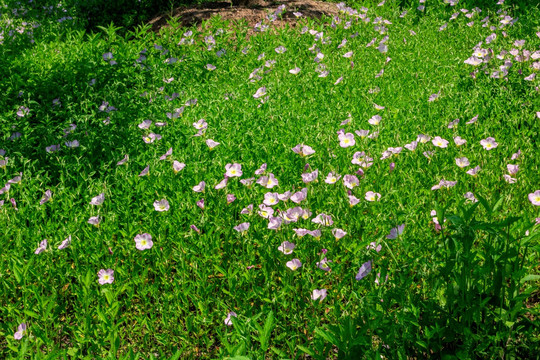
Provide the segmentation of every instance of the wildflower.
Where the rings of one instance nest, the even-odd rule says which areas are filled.
[[[140,177],[145,176],[149,173],[149,165],[147,165],[141,172],[138,176]]]
[[[244,223],[242,223],[234,227],[233,229],[237,231],[237,232],[244,233],[249,229],[250,225],[249,221]]]
[[[120,166],[127,162],[129,157],[128,158],[128,154],[126,154],[124,158],[118,162],[117,161],[117,166]]]
[[[316,169],[316,170],[310,173],[304,173],[301,175],[304,183],[308,183],[314,181],[318,178],[318,169]]]
[[[226,171],[225,176],[228,177],[238,177],[242,176],[241,164],[235,163],[233,164],[227,164],[225,167]]]
[[[58,143],[57,145],[53,145],[49,146],[46,147],[46,152],[51,153],[51,152],[55,152],[59,150],[60,150],[60,146]]]
[[[404,147],[410,151],[414,151],[416,149],[418,142],[416,141],[414,141],[408,144],[404,145]]]
[[[540,190],[536,190],[534,193],[530,193],[528,196],[528,198],[532,204],[536,206],[540,206]]]
[[[448,141],[438,136],[436,136],[432,141],[433,145],[434,145],[441,148],[446,148],[448,144]]]
[[[292,260],[287,262],[286,265],[288,267],[292,270],[294,271],[301,267],[302,265],[302,264],[299,259],[294,259]]]
[[[368,191],[365,195],[365,199],[368,201],[372,202],[375,201],[379,201],[381,197],[381,194],[373,192],[374,191]]]
[[[498,144],[493,137],[488,137],[488,138],[481,140],[480,143],[484,148],[486,150],[490,150],[497,147],[498,145]]]
[[[263,174],[266,170],[267,168],[267,164],[265,163],[263,163],[260,168],[255,171],[255,175],[259,175]]]
[[[507,167],[508,171],[510,175],[516,175],[519,170],[519,165],[508,164]]]
[[[516,178],[512,178],[510,175],[504,174],[503,177],[505,180],[507,182],[511,184],[512,184],[518,181],[517,180]]]
[[[168,156],[172,155],[172,151],[173,151],[172,147],[170,148],[169,148],[167,152],[160,157],[159,160],[165,160]]]
[[[139,234],[135,236],[134,240],[136,244],[136,248],[139,250],[151,249],[153,247],[153,243],[151,235],[147,233],[142,233],[144,234]]]
[[[20,323],[18,327],[17,332],[15,332],[13,336],[15,340],[21,340],[27,330],[27,326],[26,323]]]
[[[265,95],[266,95],[266,87],[263,87],[259,88],[253,96],[256,100],[257,99]]]
[[[44,195],[42,199],[40,201],[40,205],[42,205],[48,201],[49,201],[52,196],[52,192],[50,190],[46,190]]]
[[[36,255],[41,253],[46,250],[47,246],[47,239],[43,239],[45,240],[41,241],[38,247],[35,251],[35,253]]]
[[[380,115],[374,115],[373,117],[368,120],[368,123],[374,126],[375,126],[379,125],[382,118]]]
[[[290,200],[297,204],[306,199],[307,195],[307,188],[303,188],[302,190],[293,194],[290,198]]]
[[[476,115],[467,122],[466,123],[467,125],[475,123],[478,119],[478,115]]]
[[[278,180],[274,177],[273,173],[269,173],[268,176],[263,176],[259,178],[256,182],[258,184],[266,188],[270,189],[274,187],[279,185],[279,184]]]
[[[294,75],[298,74],[301,70],[300,68],[296,67],[294,68],[290,70],[289,69],[289,73],[290,73]]]
[[[361,266],[358,273],[355,278],[358,281],[362,279],[366,276],[368,275],[372,268],[372,261],[370,260],[361,265]]]
[[[292,230],[296,233],[297,236],[302,237],[308,234],[310,231],[306,229],[301,229],[303,228],[297,229],[296,228]]]
[[[327,258],[326,257],[321,260],[321,261],[316,263],[316,266],[320,269],[327,272],[331,270],[331,269],[328,264],[332,260],[327,260]],[[325,251],[322,252],[325,253]],[[322,249],[325,250],[327,249]]]
[[[278,230],[280,227],[283,221],[284,220],[280,217],[269,217],[269,220],[268,229],[274,230]]]
[[[319,214],[313,219],[312,220],[313,223],[316,223],[325,226],[329,226],[333,225],[333,221],[330,215],[329,215],[322,213],[320,214]]]
[[[201,119],[191,125],[193,125],[195,129],[199,130],[206,129],[208,125],[205,119]]]
[[[514,160],[518,159],[521,154],[521,150],[519,150],[511,156],[511,160]]]
[[[205,188],[206,184],[205,181],[202,181],[191,189],[193,189],[193,191],[198,192],[203,192]]]
[[[440,91],[437,93],[435,93],[431,95],[430,96],[428,100],[428,102],[432,102],[436,100],[440,95]]]
[[[366,249],[371,250],[377,250],[375,251],[380,252],[382,248],[382,245],[378,244],[375,242],[371,242],[366,248]]]
[[[227,316],[224,321],[225,325],[230,326],[232,326],[233,325],[231,317],[237,317],[237,314],[234,312],[229,312],[227,315]]]
[[[296,246],[295,244],[287,241],[284,241],[278,248],[278,250],[286,255],[292,254],[292,253]]]
[[[422,134],[419,134],[417,138],[417,142],[422,143],[426,143],[431,139],[430,136]]]
[[[87,221],[88,223],[93,225],[98,226],[101,221],[100,217],[98,216],[94,216],[96,217],[90,217],[88,221]]]
[[[186,165],[185,163],[181,163],[176,160],[174,160],[173,165],[173,170],[176,174],[177,173],[183,169],[184,169]]]
[[[100,285],[103,285],[109,283],[109,284],[113,283],[114,279],[114,270],[110,269],[104,270],[106,269],[101,269],[98,273],[98,281]]]
[[[360,199],[359,199],[353,195],[348,195],[349,201],[350,206],[353,206],[359,203],[360,201]]]
[[[279,200],[284,202],[288,200],[291,196],[291,191],[286,191],[286,192],[282,194],[278,194],[278,198]]]
[[[327,176],[326,180],[324,181],[328,184],[333,184],[337,182],[341,177],[341,175],[330,172]]]
[[[354,187],[359,185],[359,179],[354,175],[345,175],[343,178],[343,183],[347,188],[352,190]]]
[[[69,141],[65,142],[66,147],[73,148],[79,147],[80,144],[79,144],[78,140],[72,140],[74,141]]]
[[[468,159],[469,158],[463,157],[459,158],[456,158],[455,161],[457,166],[461,168],[471,165]]]
[[[246,178],[248,179],[244,179],[240,180],[240,184],[241,182],[244,186],[248,186],[248,187],[252,185],[255,179],[256,178]]]
[[[102,193],[97,196],[93,198],[92,199],[90,203],[92,205],[101,205],[104,201],[104,193]]]
[[[476,167],[467,171],[467,175],[468,174],[472,176],[475,176],[478,172],[479,171],[481,170],[480,166],[476,166]]]
[[[474,203],[478,202],[478,200],[477,200],[472,192],[467,192],[467,193],[463,195],[465,199],[466,199],[473,202]]]
[[[460,146],[465,144],[466,142],[466,140],[461,138],[462,137],[458,136],[454,138],[454,143],[455,141],[456,146]]]
[[[190,225],[190,228],[199,234],[201,233],[201,230],[199,229],[194,225]]]
[[[215,141],[211,139],[207,139],[206,142],[207,146],[211,149],[212,149],[216,147],[219,145],[220,145],[220,143]]]
[[[315,301],[318,300],[322,301],[323,300],[326,298],[327,294],[327,289],[323,289],[317,290],[319,289],[314,289],[312,295],[311,294],[311,299]]]
[[[369,130],[356,130],[355,132],[359,137],[364,138],[368,136],[369,134]]]
[[[344,134],[343,133],[339,135],[340,145],[343,149],[344,148],[350,147],[355,145],[354,135],[352,133],[348,133]]]
[[[439,184],[432,187],[431,190],[437,190],[442,188],[443,187],[447,187],[447,188],[455,186],[457,183],[457,181],[449,181],[442,179],[444,180],[440,180]]]
[[[348,233],[343,230],[338,228],[334,228],[332,231],[332,233],[336,239],[337,240],[341,239],[342,238]]]
[[[206,67],[207,70],[212,71],[216,69],[216,68],[215,66],[211,64],[207,64]]]
[[[404,230],[405,224],[402,224],[397,227],[391,229],[390,234],[385,238],[390,239],[395,239],[400,235],[402,234]]]
[[[153,203],[155,210],[160,212],[167,211],[171,208],[170,207],[169,202],[165,199],[163,199],[159,201],[156,201]]]
[[[315,151],[309,146],[301,144],[299,144],[292,148],[292,149],[294,152],[304,157],[304,156],[308,156],[315,153]]]
[[[267,205],[261,204],[259,206],[260,211],[259,209],[258,213],[259,215],[264,218],[268,218],[272,216],[274,213],[274,209],[273,209],[270,207],[265,206]]]
[[[62,242],[58,247],[59,251],[60,250],[64,249],[70,245],[71,241],[71,235],[69,235],[68,238],[67,238],[63,241]]]
[[[272,206],[276,205],[279,201],[278,197],[278,193],[273,193],[269,192],[264,195],[264,199],[263,203],[268,206]]]

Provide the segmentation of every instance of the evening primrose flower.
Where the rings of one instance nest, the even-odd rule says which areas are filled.
[[[304,173],[301,175],[304,183],[307,183],[315,181],[318,177],[318,169],[316,169],[316,170],[310,173]]]
[[[291,255],[296,246],[295,244],[288,241],[284,241],[278,248],[279,251],[286,255]]]
[[[236,200],[236,196],[233,194],[227,194],[226,199],[227,197],[227,203],[229,204],[235,201]]]
[[[402,234],[404,230],[405,224],[401,224],[401,225],[391,229],[390,234],[385,238],[390,239],[395,239]]]
[[[292,149],[294,152],[304,157],[315,153],[315,152],[310,146],[301,144],[299,144],[292,148]]]
[[[167,157],[172,155],[173,149],[172,147],[168,149],[167,152],[160,157],[159,160],[165,160]]]
[[[225,175],[224,179],[219,182],[214,188],[214,189],[218,190],[223,188],[227,185],[228,181],[228,177],[226,176]]]
[[[328,184],[333,184],[337,182],[341,177],[341,175],[330,172],[327,176],[325,182]]]
[[[206,142],[207,146],[211,149],[212,149],[216,147],[219,145],[220,145],[220,143],[215,141],[211,139],[207,139]]]
[[[478,202],[478,200],[477,200],[472,192],[467,192],[467,193],[463,195],[465,199],[466,199],[474,203]]]
[[[70,245],[71,241],[71,235],[69,235],[68,238],[67,238],[63,241],[62,242],[58,247],[59,251],[60,250],[64,249]]]
[[[358,282],[359,281],[369,274],[372,268],[372,261],[370,260],[361,265],[360,269],[359,269],[358,273],[355,278]]]
[[[267,164],[265,163],[263,163],[260,168],[255,171],[255,175],[260,175],[264,173],[267,169]]]
[[[347,235],[347,234],[348,233],[343,230],[338,228],[334,228],[332,231],[332,233],[336,239],[337,240],[341,239],[342,238]]]
[[[180,171],[185,168],[186,164],[184,163],[180,163],[179,161],[175,160],[174,159],[173,166],[173,170],[175,173],[175,174],[179,172]]]
[[[366,249],[371,250],[377,250],[375,251],[380,252],[382,248],[382,245],[375,242],[371,242],[366,248]]]
[[[536,206],[540,206],[540,190],[536,190],[535,192],[528,194],[528,198],[531,203]]]
[[[273,230],[278,230],[280,227],[283,221],[284,220],[280,217],[269,217],[268,229]]]
[[[287,262],[286,265],[288,267],[292,270],[294,271],[301,267],[302,265],[302,264],[299,259],[296,259],[296,258],[292,260]]]
[[[231,317],[237,317],[237,314],[234,312],[229,312],[227,315],[227,316],[224,321],[225,325],[230,326],[232,326],[233,325]]]
[[[327,294],[327,289],[314,289],[312,295],[311,294],[311,299],[315,301],[318,300],[322,301],[323,300],[326,298]]]
[[[321,260],[321,261],[316,263],[316,266],[320,269],[327,272],[331,270],[331,269],[328,264],[333,261],[329,260],[328,261],[326,257]],[[323,249],[323,254],[327,253],[324,250],[326,249]]]
[[[360,199],[359,199],[353,195],[348,195],[349,201],[349,203],[351,207],[359,203],[360,201]]]
[[[359,185],[359,179],[354,175],[350,175],[348,174],[343,177],[343,183],[347,188],[352,190],[354,187]]]
[[[265,206],[267,205],[261,204],[259,206],[260,211],[259,209],[258,213],[259,215],[264,218],[268,218],[274,215],[274,211],[275,210],[270,207]]]
[[[355,145],[355,141],[354,136],[352,133],[342,133],[338,136],[340,143],[340,147],[345,148],[350,147]]]
[[[149,173],[149,165],[147,165],[141,172],[138,176],[140,177],[145,176]]]
[[[225,167],[226,172],[225,175],[227,177],[238,177],[242,176],[243,173],[241,169],[241,164],[235,163],[233,164],[227,164]]]
[[[460,136],[458,136],[454,138],[454,141],[457,147],[458,146],[464,145],[467,142],[464,138],[463,140]]]
[[[476,166],[476,167],[467,171],[467,175],[468,174],[472,176],[474,176],[481,170],[480,166]]]
[[[368,120],[368,123],[374,126],[375,126],[379,125],[382,118],[380,115],[374,115],[373,117]]]
[[[278,198],[279,200],[284,202],[288,200],[291,196],[292,195],[291,191],[287,191],[282,194],[278,194]]]
[[[253,96],[256,100],[257,99],[265,95],[266,95],[266,87],[263,87],[259,88]]]
[[[279,185],[278,181],[275,177],[273,173],[269,173],[268,176],[262,176],[255,182],[258,184],[266,188],[270,189],[274,187]]]
[[[156,201],[153,203],[155,210],[159,212],[168,211],[170,208],[169,202],[165,199],[161,199],[163,200]]]
[[[516,178],[512,178],[510,175],[504,174],[503,177],[505,180],[507,182],[511,184],[512,184],[518,181],[517,180]]]
[[[110,269],[101,269],[98,273],[98,281],[100,285],[108,284],[112,284],[114,280],[114,270]]]
[[[434,137],[436,138],[433,138],[432,142],[434,146],[442,148],[446,148],[448,144],[448,141],[438,136]]]
[[[290,70],[289,69],[289,73],[294,74],[292,75],[297,75],[301,70],[300,68],[296,67],[294,68]]]
[[[431,138],[430,136],[422,134],[419,134],[416,141],[419,143],[427,143]]]
[[[273,193],[269,192],[264,195],[264,199],[263,204],[267,205],[268,206],[273,206],[279,203],[278,193]]]
[[[34,252],[36,255],[41,253],[46,250],[47,246],[47,239],[43,239],[45,240],[41,241],[38,247]]]
[[[51,190],[46,190],[44,194],[42,199],[40,201],[40,205],[42,205],[50,200],[52,196],[52,194]]]
[[[202,181],[191,189],[193,189],[193,191],[198,192],[203,192],[205,188],[206,184],[205,181]]]
[[[195,129],[199,130],[206,129],[208,127],[208,123],[204,120],[206,119],[201,119],[192,124]]]
[[[92,199],[90,203],[92,205],[101,205],[104,201],[104,193],[102,193],[97,196],[93,198]]]
[[[98,226],[101,221],[101,218],[98,216],[93,216],[95,217],[90,217],[88,221],[87,221],[88,223],[93,225]]]
[[[486,150],[490,150],[495,148],[499,145],[498,144],[493,137],[488,137],[488,138],[481,140],[480,143],[484,148]]]
[[[291,201],[297,204],[301,202],[306,199],[307,195],[307,188],[303,188],[302,190],[293,194],[290,198]]]
[[[144,234],[139,234],[135,236],[134,240],[136,244],[136,248],[141,251],[145,250],[146,249],[150,249],[153,247],[153,243],[151,235],[147,233],[142,233]]]
[[[251,204],[249,205],[245,208],[241,210],[240,214],[251,215],[253,211],[254,206],[255,205]]]
[[[249,229],[250,225],[250,223],[248,222],[244,222],[234,227],[233,229],[237,231],[237,232],[244,233]]]
[[[471,165],[468,159],[469,158],[463,157],[459,158],[456,158],[455,161],[457,166],[461,168]]]
[[[325,213],[320,213],[313,219],[312,220],[313,223],[316,223],[325,226],[329,226],[333,225],[333,221],[330,215],[324,214]]]
[[[117,162],[117,166],[120,166],[124,164],[128,161],[129,157],[128,154],[126,154],[123,159]]]
[[[368,191],[367,193],[366,191],[365,198],[366,200],[371,202],[375,201],[379,201],[381,197],[381,194],[373,192],[374,191]]]
[[[519,165],[507,164],[507,168],[510,175],[516,175],[519,170]]]
[[[413,141],[410,143],[403,146],[410,151],[414,151],[416,148],[418,144],[418,142],[417,141]]]
[[[17,332],[15,332],[13,336],[15,340],[21,340],[27,330],[27,326],[26,323],[20,323],[18,327]]]

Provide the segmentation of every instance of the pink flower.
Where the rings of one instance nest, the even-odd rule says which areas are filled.
[[[374,115],[373,117],[368,120],[368,123],[374,126],[375,126],[379,125],[382,118],[380,115]]]
[[[120,166],[127,162],[129,158],[128,154],[126,154],[124,158],[118,162],[117,161],[117,166]]]
[[[304,173],[301,175],[304,183],[308,183],[314,181],[318,178],[318,169],[316,169],[316,170],[310,173]]]
[[[98,226],[101,221],[100,217],[98,216],[94,216],[96,217],[90,217],[88,221],[87,221],[88,223],[93,225]]]
[[[230,326],[234,325],[233,324],[232,321],[232,317],[237,317],[237,314],[234,312],[229,312],[227,315],[227,316],[224,321],[225,325]]]
[[[270,207],[265,206],[264,204],[260,204],[259,207],[260,210],[258,212],[259,215],[264,218],[268,218],[272,216],[274,214],[274,210]]]
[[[253,208],[254,208],[253,204],[248,205],[246,208],[245,208],[241,210],[240,214],[251,215],[252,211],[253,213]]]
[[[60,250],[64,249],[69,246],[71,242],[71,235],[69,235],[68,238],[65,239],[58,247],[59,251]]]
[[[136,244],[136,248],[141,251],[145,250],[146,249],[150,249],[153,247],[153,243],[151,235],[147,233],[142,233],[144,234],[139,234],[135,236],[134,240]]]
[[[490,150],[495,148],[499,145],[498,144],[493,137],[488,137],[488,138],[481,140],[480,143],[484,148],[486,150]]]
[[[205,181],[201,181],[200,183],[192,188],[194,190],[192,191],[199,192],[203,192],[205,188],[206,184]]]
[[[343,178],[343,184],[349,189],[353,189],[354,187],[359,185],[359,181],[357,177],[354,175],[345,175]]]
[[[27,326],[26,323],[21,323],[18,327],[17,331],[13,336],[15,340],[21,340],[27,330]]]
[[[220,145],[220,143],[215,141],[211,139],[207,139],[206,142],[207,146],[211,149],[215,148],[216,146]]]
[[[273,206],[277,204],[279,202],[278,193],[273,193],[269,192],[264,195],[264,199],[263,203],[268,206]]]
[[[341,239],[342,238],[348,233],[343,230],[338,228],[334,228],[332,231],[332,233],[336,239],[337,240]]]
[[[226,175],[225,178],[218,183],[214,188],[214,189],[218,190],[223,188],[226,187],[226,186],[228,182],[228,178]]]
[[[102,193],[97,196],[93,198],[92,199],[90,203],[92,205],[101,205],[104,201],[104,193]]]
[[[309,146],[301,144],[299,144],[293,148],[292,149],[294,152],[304,157],[304,156],[308,156],[315,153],[315,151]]]
[[[371,202],[375,201],[379,201],[381,197],[381,194],[373,192],[374,191],[368,191],[367,193],[366,191],[365,198],[366,200]]]
[[[465,157],[461,157],[463,158],[456,158],[455,161],[457,166],[461,168],[465,167],[470,165],[470,164],[469,160]]]
[[[353,195],[348,195],[349,201],[350,206],[353,206],[359,203],[360,201],[360,199],[359,199]]]
[[[341,133],[338,137],[340,142],[340,146],[343,148],[345,148],[350,147],[355,145],[355,141],[354,136],[352,133],[345,133],[347,134]]]
[[[314,289],[312,295],[311,294],[311,299],[315,301],[318,300],[322,301],[323,300],[326,298],[327,294],[327,289],[323,289],[317,290],[319,289]]]
[[[279,184],[278,180],[274,177],[273,173],[269,173],[268,176],[262,176],[255,182],[258,184],[266,188],[270,189],[274,187],[279,185]]]
[[[307,188],[303,188],[302,190],[293,194],[290,198],[291,201],[297,204],[301,202],[306,199],[307,195]]]
[[[244,233],[249,229],[250,225],[250,223],[246,222],[244,223],[242,223],[234,227],[233,229],[237,231],[237,232]]]
[[[43,197],[40,201],[40,205],[42,205],[47,202],[49,201],[52,196],[52,192],[50,190],[46,190],[46,191]]]
[[[377,250],[375,251],[380,252],[382,248],[382,245],[377,245],[377,243],[375,242],[371,242],[366,248],[369,250]]]
[[[312,220],[313,223],[316,223],[325,226],[329,226],[333,225],[333,221],[330,215],[329,215],[322,213],[320,214],[319,214],[313,219]]]
[[[458,136],[454,138],[454,143],[455,141],[456,146],[460,146],[465,144],[466,142],[466,140],[461,138],[462,137]]]
[[[160,157],[159,160],[165,160],[167,157],[172,155],[172,151],[173,151],[172,147],[170,148],[169,148],[167,152]]]
[[[225,167],[226,171],[225,176],[228,177],[238,177],[242,176],[241,164],[235,163],[233,164],[227,164]]]
[[[283,221],[284,220],[280,217],[269,217],[268,229],[274,230],[278,230],[280,227]]]
[[[417,141],[419,143],[426,143],[431,139],[430,136],[422,134],[418,135],[416,142]]]
[[[98,273],[98,281],[100,285],[109,284],[113,283],[114,279],[114,270],[110,269],[104,270],[106,269],[101,269]]]
[[[302,265],[302,264],[299,259],[296,259],[296,258],[292,260],[287,262],[286,265],[288,267],[292,270],[294,271],[301,267]]]
[[[540,190],[536,190],[534,193],[530,193],[528,196],[528,198],[532,204],[536,206],[540,206]]]
[[[265,163],[263,163],[260,168],[255,171],[255,175],[259,175],[263,174],[266,170],[267,168],[267,164]]]
[[[468,174],[472,176],[474,176],[481,170],[480,166],[476,166],[476,167],[467,171],[467,175]]]
[[[329,184],[333,184],[337,182],[341,177],[341,175],[330,172],[327,176],[325,180],[326,183]]]
[[[512,178],[510,175],[504,174],[503,177],[505,180],[507,182],[511,184],[512,184],[518,181],[517,180],[516,178]]]
[[[320,269],[327,272],[331,270],[331,269],[328,264],[333,261],[329,260],[328,261],[326,257],[321,260],[321,261],[316,263],[316,266]],[[323,254],[327,253],[326,252],[324,248],[323,250]]]
[[[165,199],[163,199],[159,201],[156,201],[153,203],[155,210],[159,212],[168,211],[170,208],[169,202]]]
[[[186,164],[178,162],[177,160],[174,160],[173,165],[173,170],[176,174],[177,173],[185,168]]]
[[[147,165],[141,172],[139,175],[139,177],[141,177],[147,175],[149,172],[149,165]]]
[[[519,165],[508,164],[507,167],[508,171],[510,175],[516,175],[519,170]]]
[[[46,250],[47,246],[47,239],[43,239],[45,240],[41,241],[38,247],[35,251],[35,253],[36,255],[41,253]]]
[[[442,148],[446,148],[448,144],[448,141],[438,136],[434,137],[436,138],[433,138],[432,142],[434,146]]]
[[[292,254],[292,253],[296,246],[295,244],[287,241],[284,241],[278,248],[278,250],[286,255]]]

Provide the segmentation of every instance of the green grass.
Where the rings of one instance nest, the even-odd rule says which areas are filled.
[[[351,5],[368,7],[369,23],[342,14],[342,21],[302,19],[295,28],[275,29],[249,36],[245,22],[230,23],[214,18],[193,30],[194,45],[178,45],[186,30],[173,21],[157,35],[144,26],[120,30],[110,26],[95,34],[81,30],[85,25],[70,6],[46,16],[38,5],[22,18],[1,7],[0,28],[5,38],[0,46],[0,145],[6,165],[0,168],[0,187],[20,174],[21,179],[0,195],[1,256],[0,261],[0,358],[253,358],[403,358],[535,358],[540,348],[538,310],[539,208],[528,197],[540,188],[539,125],[539,76],[528,82],[534,60],[518,62],[509,54],[502,60],[494,57],[522,38],[531,54],[540,49],[540,8],[521,4],[489,5],[479,14],[447,21],[460,8],[433,2],[421,13],[416,2],[399,6],[390,1],[383,6],[365,2]],[[300,220],[269,231],[268,221],[257,214],[267,192],[294,193],[307,187],[307,199],[299,204],[281,202],[272,208],[284,211],[295,206],[332,217],[332,227]],[[246,180],[265,162],[280,184],[270,190],[254,183],[246,187],[234,176],[223,190],[214,188],[224,177],[226,164],[240,163]],[[335,184],[324,183],[328,172],[355,175],[359,168],[350,161],[358,150],[375,159],[350,194],[361,200],[352,207],[342,178]],[[493,59],[477,67],[464,63],[476,45],[494,32]],[[449,140],[448,148],[435,147],[431,141],[381,160],[384,150],[414,142],[420,133]],[[355,138],[356,146],[341,148],[337,133],[342,128],[347,134],[362,129],[380,132],[377,138]],[[143,232],[152,235],[153,248],[139,251],[133,239]],[[31,44],[27,33],[8,34],[23,22],[37,24]],[[115,270],[112,284],[99,285],[97,272],[103,269]],[[507,60],[513,61],[507,75],[497,79],[489,75]],[[498,8],[520,20],[501,29]],[[298,144],[310,145],[316,152],[305,158],[291,151]],[[372,21],[379,16],[390,21],[385,35],[375,30]],[[504,180],[508,163],[520,165],[513,184]],[[295,235],[296,227],[322,231],[321,237]],[[373,268],[363,279],[355,280],[360,267],[371,259]],[[318,181],[304,184],[301,174],[319,169]],[[290,256],[277,250],[284,240],[297,245]],[[171,204],[167,212],[157,212],[152,204],[164,198]],[[192,125],[203,117],[209,125],[202,137]],[[486,151],[479,141],[493,136],[499,146]],[[311,301],[313,289],[327,289],[327,298]],[[399,224],[406,224],[403,233],[393,240],[386,237]],[[454,187],[430,190],[442,180],[458,181]],[[147,145],[142,138],[153,131],[163,138]],[[367,191],[381,193],[380,202],[365,201]],[[315,266],[325,257],[331,261],[329,273]],[[296,257],[303,265],[293,272],[285,264]],[[380,53],[376,47],[387,34],[388,53]],[[13,338],[20,323],[28,324],[21,340]],[[324,44],[302,28],[324,32]],[[467,156],[471,165],[460,169],[454,159]],[[251,225],[243,235],[232,228],[245,221]],[[216,44],[210,51],[203,38],[213,34]],[[252,97],[262,87],[266,87],[266,101]],[[204,194],[191,190],[202,180],[207,184]],[[348,234],[337,241],[331,231],[342,228]],[[89,203],[102,192],[106,200],[100,206]],[[178,174],[173,171],[173,160],[187,164]],[[367,122],[376,113],[383,118],[377,127]],[[34,253],[43,239],[49,240],[45,252]],[[69,235],[73,239],[67,249],[56,249]],[[184,105],[183,113],[177,119],[166,116]],[[211,151],[204,141],[209,138],[221,143]],[[86,222],[95,215],[102,219],[98,227]],[[249,76],[258,67],[261,80],[250,81]],[[45,190],[51,190],[52,198],[40,206]],[[149,130],[137,127],[146,119],[153,121]],[[465,173],[477,165],[482,168],[475,177]],[[325,57],[317,64],[313,44]],[[75,139],[81,146],[69,149],[64,143]],[[473,203],[463,197],[469,191],[480,201]],[[224,323],[229,311],[237,314],[229,325]],[[456,135],[468,141],[460,147],[454,144]],[[481,25],[487,15],[495,31]],[[116,66],[102,58],[111,51]],[[58,144],[61,150],[47,153],[46,147]],[[100,111],[103,101],[117,110]],[[251,215],[240,212],[252,203],[254,207]],[[23,117],[16,114],[23,106],[30,110]],[[330,74],[319,78],[322,63]],[[130,159],[123,165],[115,165],[128,153]],[[279,45],[288,49],[283,55],[275,52]],[[296,76],[288,72],[296,66],[302,70]],[[172,156],[158,160],[172,146]],[[369,247],[372,242],[381,246],[380,253]],[[147,60],[136,63],[143,49]],[[74,20],[56,21],[68,13]],[[236,200],[228,204],[227,194],[235,194]],[[137,176],[148,165],[149,175]],[[451,129],[447,125],[456,119],[461,121]],[[204,198],[204,210],[195,204]],[[478,122],[465,124],[477,114]],[[427,100],[440,91],[436,101]]]

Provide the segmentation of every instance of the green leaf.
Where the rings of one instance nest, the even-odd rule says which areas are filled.
[[[536,281],[540,280],[540,275],[533,274],[529,274],[522,278],[520,281],[522,283],[529,281]]]

